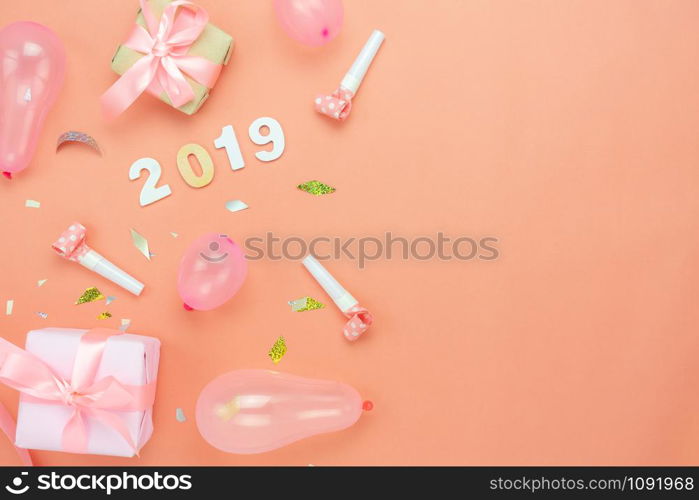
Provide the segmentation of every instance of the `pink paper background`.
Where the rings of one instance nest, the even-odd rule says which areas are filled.
[[[116,123],[104,124],[98,113],[98,97],[115,79],[108,65],[115,49],[129,31],[137,6],[136,0],[31,0],[2,3],[0,24],[29,18],[53,27],[64,41],[69,55],[66,85],[47,122],[32,166],[10,182],[0,181],[0,330],[9,340],[22,345],[26,331],[50,325],[117,327],[121,318],[131,318],[132,330],[163,341],[154,435],[138,460],[37,451],[39,465],[228,464],[695,464],[699,462],[699,335],[699,141],[699,1],[688,0],[347,0],[343,33],[325,48],[308,50],[287,37],[275,21],[271,0],[201,0],[214,22],[237,38],[235,52],[203,109],[190,118],[146,95]],[[451,235],[499,237],[498,261],[373,261],[362,272],[348,258],[328,263],[328,268],[376,317],[376,324],[354,345],[341,338],[342,317],[332,308],[295,314],[286,301],[307,295],[329,302],[298,261],[251,261],[247,283],[225,308],[202,314],[184,312],[175,288],[178,261],[189,242],[206,231],[227,232],[238,242],[271,231],[280,236],[381,236],[386,230],[409,238],[442,230]],[[193,421],[197,394],[214,376],[238,368],[266,368],[349,383],[376,406],[350,429],[309,439],[261,456],[236,456],[217,451],[201,439]],[[49,244],[74,219],[88,226],[88,243],[147,285],[138,299],[53,253]],[[338,124],[312,111],[315,94],[333,90],[374,27],[388,36],[356,99],[348,122]],[[246,128],[259,116],[274,116],[285,128],[287,148],[282,158],[271,164],[257,162]],[[173,196],[143,209],[137,204],[142,181],[128,181],[128,166],[145,155],[159,160]],[[181,179],[174,164],[178,148],[193,141],[205,146],[217,167],[212,184],[192,190]],[[248,166],[234,173],[213,141],[226,123],[234,125]],[[103,159],[87,148],[68,146],[55,154],[55,139],[69,128],[90,132],[105,150]],[[75,299],[90,285],[119,298],[107,308],[103,302],[74,306]],[[316,178],[339,189],[320,199],[294,189],[297,184]],[[147,237],[155,255],[149,263],[130,243],[131,226]],[[279,365],[273,366],[266,353],[281,333],[290,349]],[[245,201],[251,209],[229,214],[223,205],[232,198]],[[0,386],[0,399],[15,410],[18,395]],[[0,448],[0,463],[18,463],[9,444]],[[15,299],[14,315],[4,316],[5,299]],[[40,209],[24,208],[26,198],[41,201]],[[184,408],[188,421],[175,421],[177,407]],[[95,320],[104,309],[113,313],[112,320]]]

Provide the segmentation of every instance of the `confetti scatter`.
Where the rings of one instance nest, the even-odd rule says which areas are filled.
[[[335,188],[316,180],[313,180],[296,186],[301,190],[309,193],[315,195],[322,195],[331,193],[335,192]]]
[[[228,211],[233,212],[241,211],[246,209],[250,207],[244,202],[240,200],[231,200],[227,202],[226,202],[225,206]]]
[[[40,208],[41,204],[40,202],[35,200],[27,199],[25,202],[25,207],[32,208]]]
[[[170,232],[171,236],[174,238],[178,238],[179,234],[175,232]]]
[[[130,327],[131,321],[130,319],[126,318],[122,319],[121,320],[121,324],[119,328],[120,331],[124,332]]]
[[[185,422],[187,420],[183,410],[182,408],[177,408],[176,411],[176,420],[181,423]]]
[[[48,315],[47,313],[43,312],[36,312],[37,316],[38,316],[43,319],[47,319]]]
[[[40,287],[44,285],[48,280],[46,279],[41,279],[37,281],[37,287]]]
[[[81,296],[76,300],[75,304],[77,305],[104,299],[105,298],[99,290],[95,287],[92,287],[85,290]]]
[[[305,297],[288,302],[293,312],[300,312],[325,308],[324,304],[310,297]]]
[[[149,248],[148,242],[145,237],[144,237],[139,233],[132,228],[130,229],[131,235],[134,246],[150,261],[152,255]]]
[[[112,315],[110,312],[106,311],[101,313],[97,316],[98,321],[99,320],[105,320],[112,317]]]
[[[106,299],[106,305],[108,305],[115,301],[116,299],[116,297],[114,296],[107,296]]]
[[[268,354],[272,360],[276,365],[280,361],[287,351],[287,347],[284,339],[281,335],[274,344],[270,350]]]
[[[232,399],[224,404],[217,405],[214,410],[215,414],[223,421],[227,422],[239,412],[240,407],[236,396]]]
[[[6,315],[11,315],[13,311],[14,301],[15,300],[7,300],[6,303]]]
[[[57,151],[60,149],[62,145],[68,142],[82,143],[90,147],[95,151],[101,156],[102,152],[98,144],[94,138],[88,134],[82,132],[76,131],[68,131],[58,136],[56,150]]]

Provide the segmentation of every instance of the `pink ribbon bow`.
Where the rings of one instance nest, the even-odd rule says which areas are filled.
[[[36,403],[65,405],[73,408],[73,413],[63,430],[62,445],[64,451],[76,453],[87,453],[88,433],[85,418],[90,417],[115,430],[129,445],[136,455],[138,450],[130,435],[128,428],[115,411],[144,411],[153,405],[156,386],[152,383],[141,386],[124,385],[111,376],[94,380],[109,336],[122,334],[108,329],[91,329],[81,337],[73,368],[71,379],[67,381],[52,371],[47,364],[32,354],[0,338],[0,382],[23,393],[25,400]]]
[[[106,117],[113,118],[125,110],[146,90],[158,96],[164,91],[174,107],[179,107],[191,101],[194,97],[194,92],[184,76],[183,72],[201,84],[210,88],[214,86],[222,66],[202,57],[186,55],[192,45],[198,38],[208,22],[208,14],[204,9],[186,0],[177,0],[167,5],[158,23],[146,0],[140,0],[141,9],[148,29],[136,24],[127,40],[123,45],[145,55],[123,74],[101,97],[102,110]]]
[[[325,96],[321,95],[317,96],[315,100],[315,110],[320,113],[343,122],[349,115],[351,108],[353,93],[347,89],[340,87],[330,95]]]
[[[350,341],[355,341],[366,331],[373,322],[373,317],[367,309],[357,304],[343,312],[349,319],[344,328],[343,333],[346,339]]]
[[[86,232],[86,228],[78,222],[73,222],[59,237],[51,246],[58,254],[67,259],[75,262],[79,262],[81,257],[88,253],[91,249],[85,242]]]

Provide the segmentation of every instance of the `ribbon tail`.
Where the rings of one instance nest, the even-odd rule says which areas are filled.
[[[62,447],[64,451],[72,453],[86,453],[88,440],[86,423],[84,419],[83,412],[79,409],[75,409],[74,413],[64,428],[62,438]]]
[[[149,54],[141,58],[118,79],[100,98],[101,106],[103,115],[108,119],[113,119],[129,107],[148,87],[155,76],[158,66],[158,61],[154,56]]]
[[[135,455],[138,455],[139,450],[133,440],[127,426],[119,416],[110,411],[95,409],[94,408],[89,410],[93,417],[107,426],[111,428],[119,434],[129,446]]]
[[[34,466],[28,450],[15,446],[16,424],[13,418],[5,406],[0,402],[0,429],[8,438],[13,445],[20,459],[25,466]]]

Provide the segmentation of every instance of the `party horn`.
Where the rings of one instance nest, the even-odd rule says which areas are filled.
[[[339,88],[330,95],[321,95],[316,97],[315,102],[315,109],[320,113],[335,119],[342,121],[348,117],[351,109],[351,102],[363,80],[369,67],[386,36],[380,30],[374,30],[358,56],[342,80]]]
[[[85,243],[86,229],[81,223],[73,222],[52,245],[53,249],[61,256],[69,260],[76,262],[138,296],[142,292],[144,285],[91,248]]]
[[[317,261],[313,256],[309,255],[302,260],[303,264],[334,302],[340,310],[350,320],[344,325],[343,333],[346,339],[350,341],[355,341],[366,331],[373,322],[373,317],[367,309],[359,305],[358,301],[330,274],[324,266]]]

